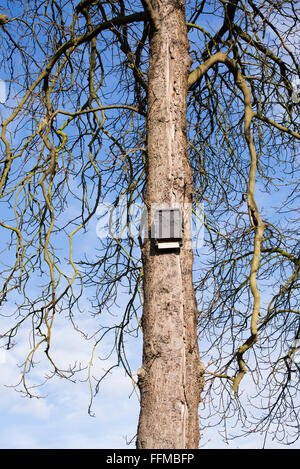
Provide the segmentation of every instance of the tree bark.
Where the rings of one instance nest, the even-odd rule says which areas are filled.
[[[164,0],[152,0],[151,5],[151,16],[155,15],[150,43],[150,61],[148,77],[147,150],[147,187],[145,199],[148,210],[148,237],[145,241],[143,253],[144,275],[143,279],[144,301],[142,325],[143,329],[143,366],[138,372],[138,382],[141,394],[141,407],[137,439],[137,449],[151,448],[198,448],[199,438],[198,410],[203,382],[203,370],[199,355],[196,324],[197,320],[197,308],[192,279],[191,207],[193,195],[192,174],[187,155],[186,114],[186,104],[188,84],[188,75],[191,63],[185,20],[184,3],[180,1]],[[151,226],[155,204],[179,207],[184,215],[182,248],[172,251],[158,251],[150,238]]]

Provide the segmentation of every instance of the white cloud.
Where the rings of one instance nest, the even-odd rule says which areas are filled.
[[[6,87],[5,80],[4,82],[1,78],[0,80],[0,103],[5,103],[6,99]]]

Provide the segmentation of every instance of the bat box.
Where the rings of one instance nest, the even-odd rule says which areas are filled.
[[[154,217],[151,232],[151,236],[154,241],[156,246],[158,250],[171,249],[176,249],[182,247],[182,217],[180,209],[176,208],[172,208],[168,209],[162,208],[164,209],[157,209],[154,214]]]

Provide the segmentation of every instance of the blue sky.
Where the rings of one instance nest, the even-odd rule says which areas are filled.
[[[121,368],[116,369],[102,384],[99,393],[94,401],[93,406],[94,417],[88,416],[88,408],[90,397],[89,386],[88,382],[80,382],[87,377],[85,372],[78,376],[76,384],[57,378],[51,380],[36,392],[45,397],[38,399],[30,399],[24,397],[14,389],[4,385],[16,383],[18,372],[17,366],[23,358],[27,345],[25,330],[18,346],[8,353],[1,353],[1,399],[0,448],[119,448],[126,447],[126,438],[128,442],[136,433],[136,424],[138,416],[138,404],[136,394],[132,392],[131,381],[125,375]],[[60,363],[72,363],[77,359],[84,367],[89,363],[91,344],[84,340],[64,320],[54,331],[53,344],[55,358]],[[29,380],[35,383],[41,382],[50,369],[40,354],[41,361]],[[111,360],[103,362],[96,358],[93,367],[93,373],[98,373],[109,365]],[[97,355],[106,354],[105,345],[101,344]],[[137,353],[134,349],[130,353]]]

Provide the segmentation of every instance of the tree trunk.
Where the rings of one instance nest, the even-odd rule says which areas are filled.
[[[198,448],[199,434],[198,409],[203,382],[202,375],[203,371],[199,355],[196,326],[197,318],[197,309],[192,279],[191,210],[193,193],[192,174],[187,155],[186,120],[187,81],[191,62],[188,51],[189,46],[185,21],[184,2],[169,0],[151,1],[153,9],[151,13],[157,18],[155,25],[159,27],[152,33],[150,43],[150,62],[148,78],[147,155],[147,187],[145,199],[148,210],[148,228],[149,238],[145,240],[143,255],[144,276],[143,280],[144,296],[144,304],[142,324],[144,337],[143,356],[143,364],[138,373],[141,396],[141,409],[138,429],[137,448],[141,449],[150,448]],[[163,204],[179,207],[185,213],[183,227],[183,244],[180,249],[159,252],[149,237],[155,204]]]

